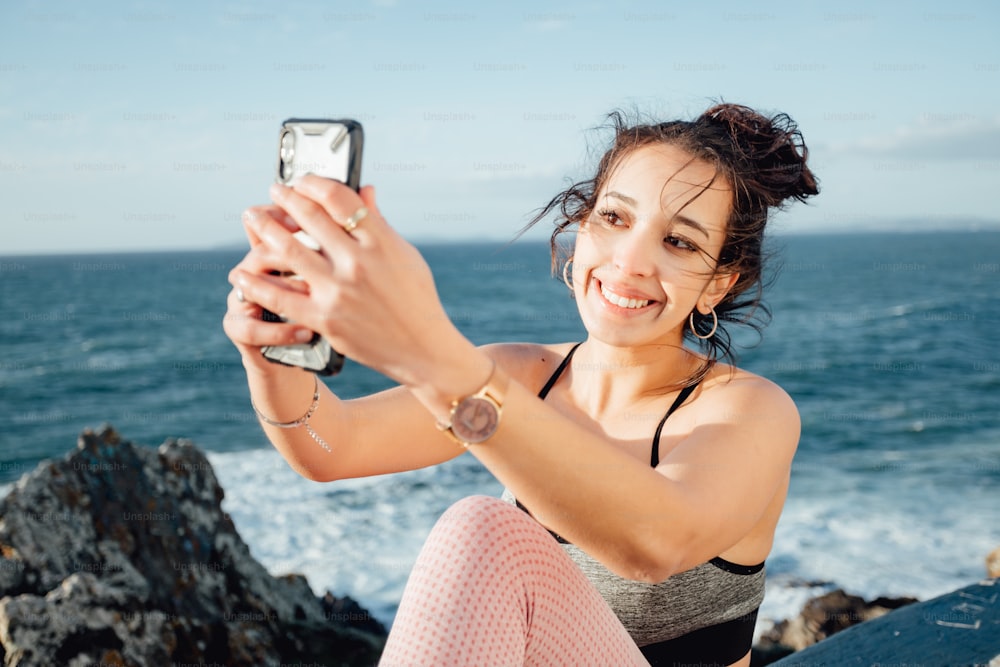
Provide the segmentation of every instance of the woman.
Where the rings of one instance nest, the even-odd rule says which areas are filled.
[[[250,208],[243,218],[253,248],[232,273],[225,330],[242,354],[254,404],[266,433],[287,461],[307,478],[323,481],[408,470],[440,463],[470,451],[506,486],[505,499],[474,497],[458,502],[439,519],[414,567],[383,656],[383,665],[540,665],[749,664],[750,641],[763,590],[763,567],[786,494],[800,428],[796,408],[785,392],[767,380],[718,360],[729,352],[725,323],[745,318],[760,305],[762,235],[770,209],[818,193],[801,136],[788,116],[765,117],[741,105],[721,104],[692,120],[628,127],[615,115],[615,139],[591,180],[576,184],[552,200],[535,222],[557,208],[562,215],[552,236],[553,262],[561,232],[577,231],[572,256],[562,269],[588,334],[580,345],[497,344],[477,348],[447,319],[425,261],[381,218],[372,187],[353,190],[313,176],[294,188],[273,187],[273,205]],[[344,402],[306,372],[267,363],[258,348],[308,340],[314,330],[327,337],[336,349],[400,382],[399,388]],[[308,250],[291,236],[301,227],[321,244],[321,254]],[[260,321],[261,308],[285,314],[295,324]],[[304,279],[292,282],[269,273],[290,270]]]

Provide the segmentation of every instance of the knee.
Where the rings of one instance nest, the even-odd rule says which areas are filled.
[[[528,576],[536,576],[540,570],[548,571],[548,566],[539,568],[539,563],[552,563],[554,558],[568,559],[551,535],[529,515],[515,506],[495,497],[471,496],[454,503],[440,518],[429,535],[414,570],[425,578],[457,577],[464,581],[510,581]],[[443,575],[441,563],[447,563],[448,576]]]
[[[435,527],[435,532],[443,532],[454,536],[460,541],[473,540],[477,541],[483,537],[523,525],[535,523],[529,516],[512,504],[495,497],[480,495],[474,495],[462,499],[451,505],[439,519]]]
[[[440,522],[453,525],[478,526],[494,521],[499,518],[508,519],[521,513],[514,505],[495,497],[482,495],[473,495],[461,499],[450,506],[440,518]]]

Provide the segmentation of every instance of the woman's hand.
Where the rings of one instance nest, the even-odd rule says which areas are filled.
[[[297,323],[267,322],[262,319],[263,308],[247,298],[241,288],[237,287],[230,292],[227,301],[227,311],[223,319],[223,330],[240,352],[247,370],[266,373],[293,369],[269,362],[261,355],[261,347],[271,345],[288,345],[306,342],[312,338],[313,332]],[[281,282],[289,289],[302,291],[304,287],[301,282],[269,275],[271,271],[279,271],[278,262],[267,249],[253,230],[252,219],[259,217],[266,217],[293,232],[298,230],[297,226],[277,206],[263,206],[250,209],[244,213],[243,224],[252,248],[241,262],[230,272],[229,281],[235,285],[234,276],[240,273],[250,273],[258,275],[263,279]]]
[[[320,333],[340,352],[409,386],[426,383],[434,361],[447,353],[447,346],[465,341],[449,321],[437,295],[430,269],[418,251],[389,226],[377,208],[373,187],[364,187],[359,194],[339,182],[309,175],[293,188],[275,185],[271,192],[275,206],[250,209],[244,219],[253,249],[232,272],[229,279],[250,304],[236,310],[252,316],[258,306],[282,315],[296,325],[248,324],[230,337],[240,345],[283,344],[302,327]],[[321,246],[318,252],[303,245],[292,235],[298,228],[306,232]],[[293,272],[300,280],[268,275],[270,271]],[[344,226],[352,219],[358,223],[350,232]],[[234,311],[234,296],[230,296],[230,311]]]

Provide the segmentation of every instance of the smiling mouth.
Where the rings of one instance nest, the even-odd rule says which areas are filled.
[[[653,301],[646,299],[638,299],[625,297],[614,293],[601,282],[600,290],[603,297],[610,303],[619,307],[629,309],[639,309],[647,306]]]

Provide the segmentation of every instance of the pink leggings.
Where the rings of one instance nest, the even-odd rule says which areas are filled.
[[[623,667],[648,664],[612,610],[550,534],[526,513],[497,498],[476,495],[457,502],[442,515],[427,539],[410,576],[379,667],[444,666],[461,665],[492,667],[520,665]]]

